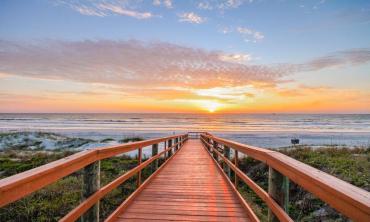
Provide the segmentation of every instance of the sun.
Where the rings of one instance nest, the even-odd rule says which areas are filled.
[[[220,109],[222,106],[222,104],[216,101],[206,100],[202,101],[201,104],[202,108],[210,113],[213,113]]]

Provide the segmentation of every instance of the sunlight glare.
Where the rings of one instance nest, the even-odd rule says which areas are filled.
[[[216,112],[221,106],[222,108],[222,104],[216,101],[205,100],[201,102],[201,106],[210,113],[213,113]]]

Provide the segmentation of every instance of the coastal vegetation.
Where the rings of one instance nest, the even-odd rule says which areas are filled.
[[[345,148],[333,145],[314,149],[312,147],[303,145],[278,150],[284,154],[339,178],[365,190],[370,191],[370,147],[365,147]],[[349,221],[349,220],[322,201],[293,182],[290,182],[289,203],[288,210],[291,217],[296,221]],[[268,165],[249,157],[245,157],[240,160],[239,166],[249,177],[265,190],[268,190]],[[263,221],[267,221],[267,215],[268,209],[266,204],[249,188],[245,184],[240,182],[238,189],[251,205],[259,218]]]

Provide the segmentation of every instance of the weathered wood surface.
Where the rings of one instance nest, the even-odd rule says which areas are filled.
[[[202,146],[200,140],[189,140],[179,152],[133,201],[129,207],[119,216],[117,221],[143,221],[147,220],[174,221],[249,221],[246,213],[226,179],[220,174],[215,164]]]

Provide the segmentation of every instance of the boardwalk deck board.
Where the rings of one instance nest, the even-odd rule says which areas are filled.
[[[117,221],[210,221],[249,221],[247,214],[226,179],[221,175],[214,162],[204,148],[199,140],[190,140],[185,143],[183,147],[179,152],[133,201],[123,213],[118,216]]]

